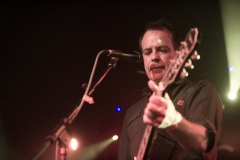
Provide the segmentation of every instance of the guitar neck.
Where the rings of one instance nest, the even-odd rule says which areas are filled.
[[[148,154],[149,150],[150,150],[151,144],[154,139],[154,130],[152,126],[148,125],[147,125],[145,129],[144,133],[140,146],[139,151],[138,149],[137,159],[134,160],[141,160],[145,159]],[[159,91],[155,94],[161,97],[164,89],[163,86],[161,86],[161,90],[157,90]]]
[[[139,149],[135,160],[141,160],[145,159],[145,156],[147,156],[147,152],[149,151],[151,144],[149,142],[150,138],[151,140],[154,135],[154,130],[152,126],[148,125],[147,125],[145,129],[143,137],[141,142],[140,147]]]

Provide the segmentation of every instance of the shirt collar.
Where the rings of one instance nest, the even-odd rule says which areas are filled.
[[[143,89],[143,94],[146,95],[151,96],[152,94],[152,92],[150,88],[148,87],[147,87]],[[176,85],[180,85],[181,84],[187,79],[185,78],[181,79],[179,79],[173,82],[172,84]]]

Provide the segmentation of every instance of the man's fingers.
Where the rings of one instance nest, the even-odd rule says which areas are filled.
[[[151,126],[158,127],[160,125],[163,120],[164,117],[160,117],[156,119],[152,119],[150,118],[146,115],[144,115],[143,118],[143,122],[146,124],[153,125]]]
[[[159,89],[159,88],[154,82],[150,80],[149,82],[148,80],[148,85],[151,90],[155,93],[157,93]]]

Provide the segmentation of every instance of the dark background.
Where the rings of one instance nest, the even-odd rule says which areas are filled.
[[[230,154],[226,150],[219,152],[219,160],[228,157],[236,158],[240,152],[240,141],[239,137],[240,129],[240,114],[239,99],[231,103],[226,97],[229,85],[228,67],[219,1],[198,0],[192,1],[163,0],[152,2],[125,2],[71,1],[39,2],[25,3],[18,1],[2,1],[0,7],[0,50],[1,83],[0,138],[0,159],[12,159],[25,160],[32,159],[42,147],[45,139],[56,125],[73,110],[83,96],[84,91],[81,87],[83,83],[87,83],[97,54],[100,50],[107,49],[121,50],[127,53],[132,53],[139,50],[138,45],[138,38],[143,29],[146,22],[159,19],[165,17],[177,26],[180,36],[184,38],[189,29],[197,26],[203,34],[201,44],[198,48],[198,52],[201,56],[200,61],[194,62],[195,69],[190,72],[189,79],[196,81],[203,79],[211,81],[220,95],[225,106],[223,117],[219,146],[226,144],[234,148],[234,152]],[[75,153],[81,154],[81,150],[111,137],[115,134],[121,135],[123,119],[127,109],[134,103],[141,98],[143,88],[147,86],[147,77],[137,72],[143,70],[143,63],[137,64],[120,59],[116,67],[111,71],[97,88],[93,95],[95,101],[93,105],[85,104],[73,123],[67,128],[67,132],[81,141],[80,147]],[[116,159],[119,140],[105,148],[95,159],[99,160],[106,159]],[[99,60],[93,83],[94,84],[107,68],[110,58],[104,55]],[[54,159],[55,149],[55,144],[52,144],[42,156],[41,159]],[[122,112],[116,114],[115,107],[122,106]],[[69,160],[73,153],[69,151]]]

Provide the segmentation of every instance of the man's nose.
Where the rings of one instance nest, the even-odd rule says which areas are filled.
[[[151,60],[153,62],[159,62],[160,60],[159,54],[155,51],[152,53]]]

